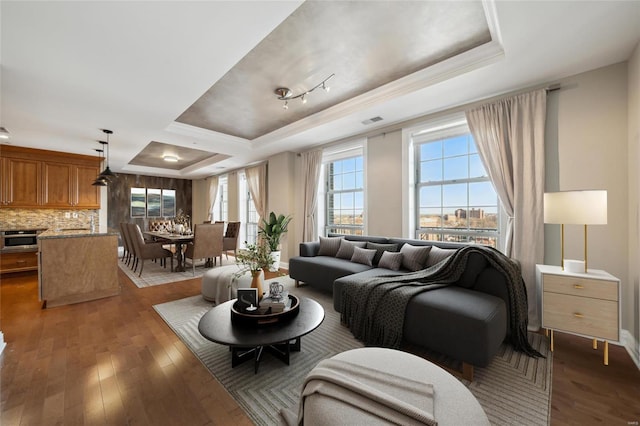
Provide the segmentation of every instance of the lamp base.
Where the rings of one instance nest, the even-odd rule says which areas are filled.
[[[564,268],[566,272],[575,273],[586,273],[585,266],[585,261],[574,260],[568,259],[564,259]]]

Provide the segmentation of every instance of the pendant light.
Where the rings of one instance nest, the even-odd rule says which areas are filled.
[[[118,176],[110,170],[109,163],[109,135],[113,134],[113,131],[105,129],[101,129],[107,136],[107,141],[99,141],[103,146],[106,145],[106,167],[99,176],[102,177],[106,178],[108,180],[112,180],[110,179],[114,178]]]
[[[108,182],[106,178],[102,176],[99,175],[92,184],[94,186],[107,186]],[[99,153],[100,159],[100,164],[102,164],[102,153],[105,151],[102,149],[94,149],[95,151]]]

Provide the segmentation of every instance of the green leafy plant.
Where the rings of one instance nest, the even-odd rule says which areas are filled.
[[[277,216],[274,212],[270,212],[268,221],[263,218],[260,226],[259,227],[259,235],[266,241],[271,251],[277,251],[279,247],[282,236],[288,231],[288,225],[292,219],[292,217],[281,214]]]
[[[262,270],[268,270],[273,264],[273,260],[271,256],[271,251],[266,243],[248,244],[245,242],[247,248],[238,250],[236,257],[236,263],[240,265],[240,271],[235,274],[237,275],[241,275],[248,271],[255,272]]]

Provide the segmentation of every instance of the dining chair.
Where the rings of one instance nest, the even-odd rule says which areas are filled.
[[[122,241],[123,247],[123,254],[121,260],[123,263],[129,254],[129,246],[128,242],[125,237],[125,231],[126,225],[124,222],[120,222],[122,223],[119,223],[120,232],[120,236]]]
[[[195,277],[195,260],[212,258],[214,260],[213,264],[217,264],[217,257],[220,257],[220,262],[222,263],[223,228],[223,224],[196,224],[194,230],[194,235],[193,242],[188,244],[185,254],[185,259],[191,260],[193,274]]]
[[[146,243],[140,228],[137,224],[128,224],[129,235],[134,247],[136,259],[134,263],[134,273],[136,270],[139,261],[140,267],[139,277],[142,274],[144,266],[144,261],[148,259],[159,259],[164,260],[164,266],[166,269],[166,259],[167,257],[171,259],[171,271],[173,271],[173,256],[171,251],[163,248],[161,243]]]
[[[129,227],[129,223],[124,222],[122,227],[122,231],[123,241],[125,242],[125,246],[127,251],[126,261],[126,265],[132,269],[135,262],[136,256],[134,247],[131,239]]]
[[[223,240],[223,250],[228,260],[228,251],[232,249],[235,257],[236,253],[241,222],[229,222],[227,226],[225,234]]]

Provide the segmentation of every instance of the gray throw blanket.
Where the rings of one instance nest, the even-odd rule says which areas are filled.
[[[500,252],[490,247],[471,245],[459,249],[446,259],[427,269],[405,274],[389,275],[350,281],[343,285],[342,290],[341,320],[350,328],[354,336],[367,345],[397,348],[401,346],[405,311],[411,298],[419,293],[455,284],[464,273],[470,253],[479,253],[497,270],[504,276],[507,282],[510,305],[508,314],[511,332],[510,341],[515,349],[530,356],[543,356],[530,345],[527,338],[528,310],[526,288],[518,264]]]

